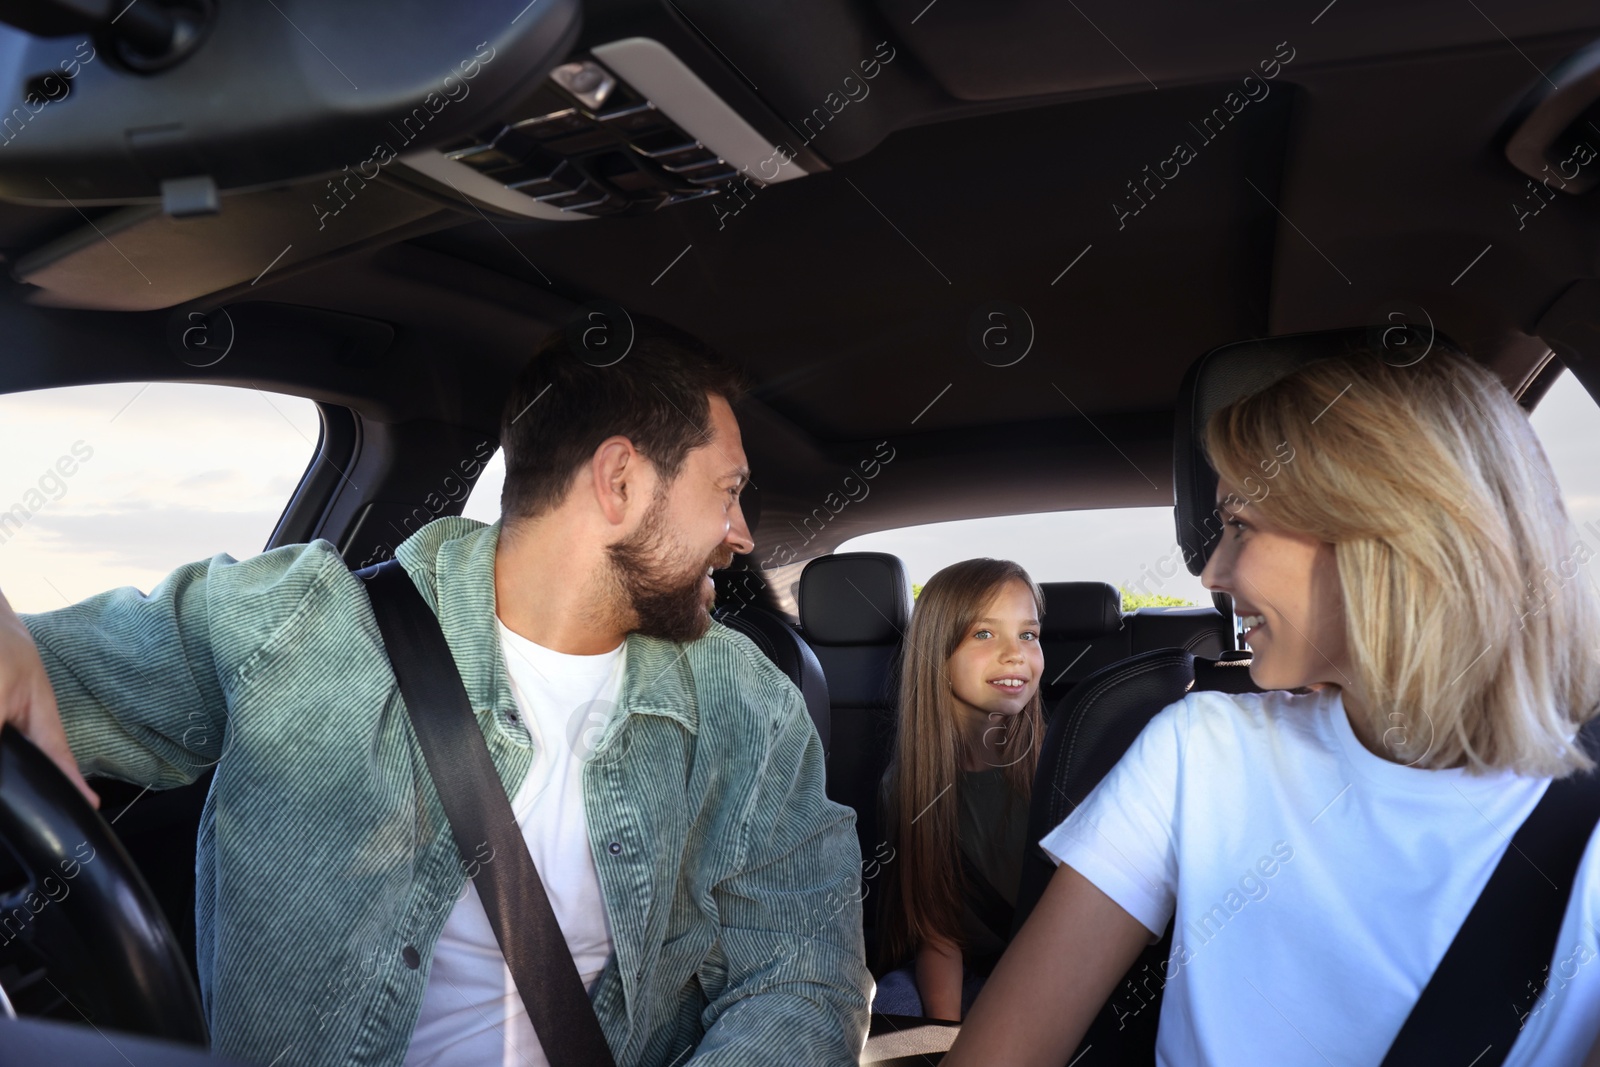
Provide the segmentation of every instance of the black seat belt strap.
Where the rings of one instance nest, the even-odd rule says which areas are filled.
[[[1493,1067],[1503,1063],[1544,986],[1577,871],[1600,815],[1600,775],[1600,771],[1554,780],[1515,835],[1389,1050],[1382,1067],[1408,1067],[1449,1063]],[[1589,754],[1596,757],[1599,719],[1583,730],[1582,739]]]
[[[363,578],[410,720],[463,860],[477,862],[473,880],[505,960],[550,1067],[613,1067],[614,1060],[518,825],[437,618],[399,562],[391,561],[355,572]],[[484,842],[492,847],[491,861],[481,863],[479,851]]]

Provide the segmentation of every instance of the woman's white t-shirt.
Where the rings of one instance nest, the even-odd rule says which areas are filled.
[[[1153,968],[1113,993],[1112,1003],[1121,1018],[1136,1014],[1162,989],[1156,1057],[1161,1065],[1378,1065],[1519,827],[1551,780],[1402,766],[1375,756],[1355,738],[1336,688],[1303,695],[1192,693],[1154,717],[1123,758],[1076,811],[1040,842],[1047,854],[1079,871],[1156,936],[1173,920],[1173,951],[1164,969]],[[1580,1065],[1600,1031],[1600,838],[1597,830],[1581,862],[1550,966],[1547,990],[1520,1002],[1503,1006],[1522,1021],[1506,1067]]]

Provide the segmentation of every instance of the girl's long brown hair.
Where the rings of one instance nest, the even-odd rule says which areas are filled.
[[[897,737],[887,776],[888,790],[884,812],[886,836],[895,849],[878,940],[880,969],[890,969],[903,963],[921,945],[934,937],[961,945],[963,880],[958,841],[959,807],[952,787],[958,780],[964,741],[948,671],[948,660],[991,598],[1009,581],[1019,580],[1028,585],[1042,619],[1042,593],[1024,569],[1012,561],[980,558],[956,563],[939,571],[925,584],[918,598],[902,652]],[[1040,694],[1036,691],[1004,739],[996,765],[1002,767],[1014,803],[1027,805],[1043,735]]]

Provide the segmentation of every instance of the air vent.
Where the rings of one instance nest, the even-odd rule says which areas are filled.
[[[757,187],[804,174],[787,153],[771,145],[662,45],[651,40],[633,39],[595,48],[594,53],[576,56],[560,67],[503,122],[430,151],[401,157],[406,166],[476,201],[510,213],[539,218],[589,217],[647,212],[690,200],[727,194],[730,181],[753,182]],[[651,97],[629,82],[628,73],[649,84]]]

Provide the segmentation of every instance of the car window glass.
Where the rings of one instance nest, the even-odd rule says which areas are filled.
[[[238,560],[261,552],[308,465],[319,438],[319,418],[313,401],[254,389],[195,384],[134,382],[50,389],[0,396],[0,589],[17,611],[49,611],[113,587],[131,585],[147,592],[176,566],[224,552]]]
[[[910,581],[916,589],[942,567],[966,559],[983,556],[1013,560],[1024,567],[1035,581],[1104,581],[1122,589],[1125,609],[1156,604],[1210,605],[1210,595],[1187,569],[1176,541],[1172,507],[1148,507],[1050,512],[955,521],[878,532],[853,538],[840,545],[836,551],[879,551],[897,555],[905,562]]]
[[[493,524],[500,516],[500,498],[505,476],[505,463],[502,450],[497,448],[485,465],[466,501],[461,514],[465,517]]]
[[[1600,556],[1600,463],[1595,462],[1600,452],[1600,410],[1579,381],[1571,373],[1562,373],[1533,411],[1530,420],[1553,467],[1569,514],[1591,556]]]

